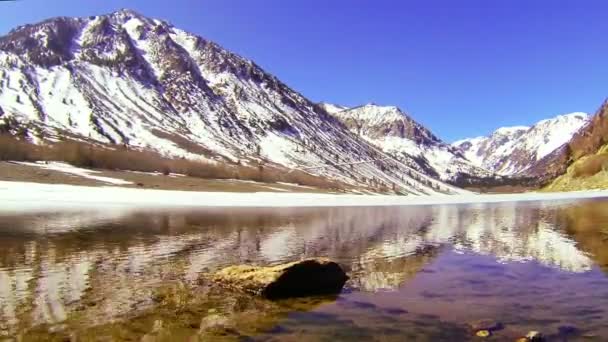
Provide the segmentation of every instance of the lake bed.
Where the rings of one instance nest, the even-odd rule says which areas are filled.
[[[210,339],[287,341],[304,340],[320,341],[351,340],[395,341],[410,340],[447,341],[476,339],[469,323],[483,319],[501,322],[501,328],[491,332],[490,340],[513,340],[535,329],[551,339],[592,340],[608,336],[608,276],[608,201],[600,199],[588,200],[544,201],[379,207],[150,209],[109,208],[50,212],[6,213],[0,215],[0,336],[28,339],[133,340],[206,340]],[[272,265],[321,255],[339,262],[351,277],[341,295],[271,302],[219,289],[206,282],[206,275],[226,266],[238,264]]]

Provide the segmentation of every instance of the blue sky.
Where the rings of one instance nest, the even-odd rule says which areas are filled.
[[[409,1],[383,0],[173,0],[93,1],[71,0],[22,0],[17,2],[0,2],[0,33],[4,34],[16,26],[59,15],[78,16],[106,13],[121,8],[132,8],[148,16],[166,19],[175,25],[214,41],[254,61],[312,100],[333,102],[351,106],[370,102],[400,106],[446,141],[486,134],[499,126],[529,124],[558,114],[576,111],[594,112],[608,95],[608,19],[608,1],[514,0],[431,0]]]

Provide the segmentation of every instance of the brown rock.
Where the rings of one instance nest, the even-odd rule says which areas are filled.
[[[476,336],[478,337],[485,338],[491,336],[491,332],[488,330],[480,330],[476,332]]]
[[[469,323],[469,325],[473,331],[487,330],[488,331],[494,331],[503,329],[503,325],[501,322],[489,319],[480,319],[482,320],[477,320]]]
[[[540,332],[536,331],[530,331],[526,336],[527,340],[531,342],[539,342],[544,341],[544,337]]]
[[[275,299],[325,294],[334,294],[340,292],[348,278],[342,268],[335,262],[322,258],[316,258],[268,267],[263,267],[247,265],[230,266],[212,275],[211,279],[219,285],[261,296],[270,299]]]

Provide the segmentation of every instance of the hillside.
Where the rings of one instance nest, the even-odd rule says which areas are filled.
[[[598,111],[591,119],[588,125],[575,134],[567,144],[542,160],[531,169],[533,173],[548,180],[552,180],[545,190],[552,191],[565,191],[589,189],[608,189],[608,102],[604,102]]]
[[[381,106],[373,104],[369,104],[349,109],[334,105],[330,108],[344,108],[340,110],[328,110],[332,114],[357,136],[379,148],[384,152],[416,170],[450,183],[455,183],[462,174],[477,177],[493,177],[494,173],[473,164],[465,158],[459,150],[444,142],[430,131],[401,110],[393,106]]]
[[[109,14],[84,18],[55,18],[36,24],[18,27],[0,39],[0,114],[3,131],[20,136],[39,144],[63,140],[74,140],[86,143],[159,153],[166,157],[199,160],[211,163],[270,167],[297,170],[356,186],[390,189],[405,194],[457,193],[462,191],[433,178],[438,175],[408,162],[407,158],[393,158],[365,139],[361,139],[328,113],[329,108],[315,104],[252,62],[228,51],[213,42],[181,30],[162,20],[148,18],[129,9]]]
[[[567,143],[573,135],[588,123],[589,119],[587,114],[579,112],[557,116],[550,119],[542,120],[530,127],[525,126],[505,127],[498,129],[488,136],[461,140],[453,143],[454,147],[459,148],[464,154],[466,158],[476,165],[503,175],[510,175],[529,176],[528,172],[529,168]]]

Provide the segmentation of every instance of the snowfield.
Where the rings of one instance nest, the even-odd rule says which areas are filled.
[[[319,106],[249,60],[233,53],[202,37],[184,31],[166,22],[146,17],[127,9],[105,15],[79,18],[56,18],[18,28],[0,39],[0,124],[11,122],[12,133],[16,134],[16,127],[27,128],[26,136],[35,142],[62,140],[66,135],[77,140],[123,146],[138,150],[152,151],[167,157],[214,163],[229,162],[255,165],[262,163],[309,170],[314,175],[357,186],[398,188],[404,192],[417,195],[432,195],[436,193],[460,193],[464,192],[444,182],[450,177],[440,178],[417,164],[414,159],[422,159],[418,150],[398,156],[389,156],[376,146],[348,130],[321,107],[336,113],[350,108],[328,104]],[[370,111],[379,114],[390,111],[398,120],[402,118],[394,107],[367,106]],[[404,131],[431,133],[409,118]],[[66,30],[74,34],[54,34]],[[348,166],[360,162],[357,168]],[[50,47],[69,47],[64,50]]]
[[[494,173],[475,165],[460,154],[458,149],[452,147],[444,142],[398,107],[392,106],[382,106],[371,104],[348,109],[344,107],[328,104],[324,104],[325,109],[344,124],[352,132],[364,140],[380,149],[385,153],[398,159],[417,170],[427,174],[432,174],[437,178],[443,181],[455,180],[460,174],[474,175],[480,177],[492,177]]]
[[[531,127],[523,126],[505,127],[497,129],[490,136],[465,139],[454,142],[453,146],[460,149],[466,158],[474,164],[502,175],[509,175],[524,174],[528,168],[566,143],[583,127],[589,122],[590,118],[588,114],[580,112],[560,115],[553,118],[540,121]]]
[[[496,194],[488,195],[467,194],[463,195],[403,196],[375,195],[294,193],[268,193],[264,192],[252,193],[202,192],[154,190],[113,187],[93,187],[0,181],[0,201],[2,205],[0,212],[23,212],[34,211],[107,209],[118,208],[183,208],[228,207],[334,207],[357,206],[391,206],[490,203],[522,201],[567,200],[590,199],[608,197],[608,191],[590,191],[555,193]]]
[[[100,172],[97,171],[86,169],[76,167],[66,163],[58,162],[12,162],[23,165],[38,167],[44,169],[62,172],[85,178],[94,180],[115,185],[129,185],[134,183],[120,179],[108,177],[96,176],[95,174]]]

